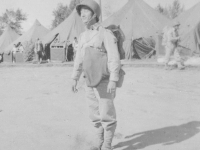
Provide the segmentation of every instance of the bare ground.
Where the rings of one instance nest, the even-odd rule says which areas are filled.
[[[32,68],[22,67],[5,67],[0,69],[0,150],[88,150],[93,143],[93,129],[88,118],[87,108],[84,97],[83,80],[81,80],[79,87],[79,91],[76,95],[72,93],[70,87],[71,81],[70,76],[72,71],[72,67],[36,67]],[[187,69],[183,71],[176,70],[166,71],[161,68],[133,67],[125,68],[126,74],[124,84],[122,88],[117,90],[117,95],[115,102],[117,113],[118,124],[113,144],[115,150],[133,150],[137,149],[148,150],[200,150],[200,114],[200,71],[196,69]]]

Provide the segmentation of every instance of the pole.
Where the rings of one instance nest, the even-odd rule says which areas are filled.
[[[100,22],[102,22],[102,9],[101,4],[101,0],[98,0],[99,5],[101,10],[101,15],[99,19],[100,19]]]

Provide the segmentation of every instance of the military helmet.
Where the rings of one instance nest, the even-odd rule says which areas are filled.
[[[99,18],[101,14],[101,9],[99,5],[96,1],[92,0],[83,0],[80,4],[76,6],[76,9],[80,17],[81,13],[79,12],[81,11],[81,7],[86,6],[90,8],[93,12],[94,13],[95,13],[98,19],[99,19]]]

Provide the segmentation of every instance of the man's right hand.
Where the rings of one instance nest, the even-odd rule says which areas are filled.
[[[72,83],[72,92],[77,93],[78,92],[77,85],[77,80],[73,80]]]

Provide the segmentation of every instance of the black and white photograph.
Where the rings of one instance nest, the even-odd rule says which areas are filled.
[[[200,0],[0,0],[0,150],[200,150],[200,43]]]

